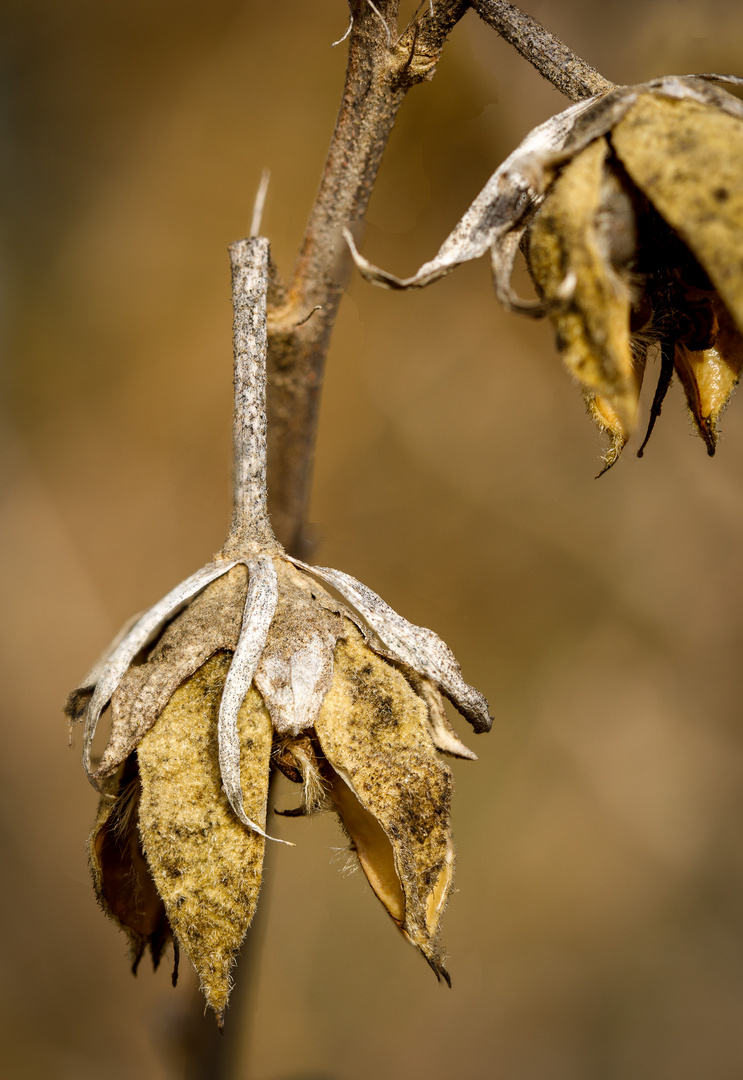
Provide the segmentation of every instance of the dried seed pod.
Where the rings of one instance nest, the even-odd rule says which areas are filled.
[[[104,792],[91,843],[91,860],[98,898],[131,938],[136,962],[148,944],[156,961],[171,933],[193,963],[207,1001],[222,1023],[234,960],[257,905],[266,838],[266,808],[271,765],[303,785],[302,812],[333,807],[338,813],[376,895],[438,974],[447,978],[438,941],[439,919],[451,886],[453,859],[449,813],[451,778],[436,749],[474,759],[446,720],[441,694],[447,696],[478,733],[491,726],[486,699],[465,681],[450,649],[430,630],[408,623],[364,584],[341,571],[308,566],[287,556],[270,531],[265,501],[265,328],[269,245],[261,237],[232,246],[235,323],[235,510],[228,540],[213,561],[128,625],[68,700],[70,721],[84,720],[84,762],[90,781]],[[98,762],[91,747],[102,712],[111,706],[112,730]]]
[[[410,278],[400,279],[369,264],[348,240],[360,271],[373,282],[393,288],[416,288],[432,282],[463,262],[491,251],[496,294],[508,308],[531,315],[550,315],[555,323],[558,348],[583,390],[590,414],[611,439],[604,466],[613,465],[634,427],[640,388],[649,355],[660,358],[660,372],[642,452],[661,408],[675,369],[683,383],[698,430],[711,450],[717,441],[717,422],[740,373],[738,339],[743,330],[743,196],[739,180],[743,143],[743,103],[715,84],[743,84],[734,76],[667,76],[636,86],[621,87],[574,105],[532,131],[490,180],[435,256]],[[540,297],[539,302],[521,301],[512,292],[511,277],[518,245],[522,245]],[[715,344],[716,324],[702,313],[713,310],[726,328],[722,352]],[[709,292],[709,304],[702,307],[689,296],[694,287]]]

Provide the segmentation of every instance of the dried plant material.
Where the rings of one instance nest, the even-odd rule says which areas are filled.
[[[218,650],[235,650],[240,630],[247,586],[247,574],[244,566],[237,566],[212,583],[168,626],[148,656],[146,663],[129,667],[111,698],[112,728],[108,743],[94,775],[102,779],[112,774],[128,756],[151,727],[178,686],[191,676]]]
[[[643,94],[612,131],[612,143],[619,158],[632,179],[662,217],[692,252],[707,274],[724,304],[739,326],[743,326],[743,188],[741,184],[741,163],[743,159],[743,107],[737,99],[731,98],[739,107],[734,114],[692,99]]]
[[[719,436],[718,422],[740,377],[743,366],[743,338],[729,314],[717,298],[715,303],[718,325],[714,345],[709,348],[695,351],[680,343],[676,346],[675,369],[686,395],[690,413],[699,433],[706,443],[710,455],[714,454]]]
[[[344,572],[324,567],[308,567],[296,560],[292,561],[334,587],[373,630],[384,648],[382,653],[406,665],[414,672],[427,678],[446,695],[477,732],[489,731],[492,724],[487,702],[482,694],[463,680],[460,667],[449,648],[433,631],[410,623],[398,614],[367,586]]]
[[[337,646],[334,679],[315,726],[324,756],[340,779],[332,785],[332,796],[371,885],[389,913],[423,954],[437,975],[448,979],[436,941],[439,920],[451,886],[454,853],[450,833],[451,774],[439,757],[428,732],[425,702],[416,695],[402,674],[381,658],[371,654],[359,633],[350,628],[347,638]],[[368,816],[380,826],[387,844]],[[359,812],[356,800],[367,814]],[[343,788],[344,782],[353,798]]]
[[[617,422],[618,434],[626,439],[634,427],[639,401],[639,388],[634,373],[628,330],[630,314],[630,286],[626,269],[610,257],[605,237],[613,235],[613,228],[606,228],[610,202],[605,196],[605,172],[610,150],[607,140],[603,138],[595,141],[566,166],[554,184],[530,231],[529,246],[529,268],[543,298],[553,303],[551,318],[555,324],[558,346],[568,369],[587,391],[606,400]],[[573,282],[571,303],[554,306],[560,287],[568,274]]]
[[[173,931],[196,969],[206,1000],[221,1019],[230,991],[230,972],[258,902],[265,840],[256,828],[246,828],[236,816],[221,787],[217,725],[220,699],[232,657],[222,652],[211,659],[176,691],[150,732],[142,739],[137,752],[142,790],[139,812],[139,826],[144,850]],[[236,722],[241,751],[241,792],[246,815],[264,827],[272,736],[270,718],[259,694],[252,688],[242,702]]]
[[[474,759],[446,720],[441,695],[446,695],[477,732],[487,731],[492,723],[485,698],[465,682],[452,652],[434,632],[407,622],[361,582],[337,570],[310,567],[286,555],[270,530],[265,498],[265,329],[269,258],[267,240],[256,238],[231,246],[235,321],[235,489],[233,522],[224,546],[212,561],[129,626],[68,701],[68,718],[85,721],[84,762],[90,781],[105,792],[92,843],[94,880],[102,904],[129,933],[137,959],[149,943],[155,960],[171,933],[195,966],[205,997],[221,1021],[229,997],[231,967],[251,920],[258,897],[266,832],[266,806],[271,766],[302,785],[302,814],[332,806],[338,811],[376,895],[438,974],[446,977],[437,940],[439,921],[451,884],[453,857],[449,820],[451,779],[435,748]],[[101,714],[110,702],[113,723],[99,763],[93,762],[92,743]],[[336,600],[320,582],[324,581],[343,597]]]
[[[675,369],[683,381],[700,434],[714,449],[719,416],[727,399],[696,406],[699,387],[715,385],[728,396],[738,378],[737,345],[726,341],[723,360],[714,353],[718,324],[707,315],[723,306],[737,333],[743,332],[743,201],[739,179],[743,142],[743,104],[716,83],[743,85],[735,76],[669,76],[636,86],[620,87],[573,106],[533,130],[493,176],[435,256],[410,278],[400,279],[371,265],[350,245],[360,271],[373,282],[393,288],[419,288],[490,249],[497,297],[509,308],[531,315],[550,315],[555,324],[558,346],[568,367],[580,383],[591,415],[610,439],[603,471],[615,462],[635,426],[639,392],[649,356],[660,359],[660,372],[641,455],[661,408]],[[540,296],[538,302],[518,300],[510,287],[515,255],[522,244]],[[692,298],[695,288],[710,293],[706,304]]]
[[[89,841],[89,859],[96,895],[102,908],[125,932],[130,942],[133,969],[135,973],[146,947],[150,949],[154,967],[158,966],[165,945],[172,936],[164,905],[143,852],[138,828],[140,785],[135,760],[133,756],[124,769],[115,794],[108,793],[101,798],[97,817]]]

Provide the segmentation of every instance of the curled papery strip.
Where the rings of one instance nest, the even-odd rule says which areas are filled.
[[[262,827],[246,816],[240,777],[240,744],[237,722],[238,715],[252,682],[265,645],[278,600],[278,584],[276,572],[270,557],[265,554],[247,562],[249,579],[242,629],[225,682],[220,705],[218,723],[218,739],[220,772],[225,792],[235,814],[251,830],[267,839],[276,839],[267,835]]]
[[[137,653],[151,642],[167,621],[190,599],[219,577],[236,565],[234,561],[220,561],[208,564],[174,588],[166,596],[139,618],[118,642],[103,663],[99,661],[91,675],[100,670],[93,694],[86,708],[83,744],[83,762],[86,773],[92,785],[98,789],[98,783],[91,769],[91,747],[100,716]]]
[[[509,309],[538,318],[550,309],[545,303],[520,300],[513,292],[510,284],[514,258],[524,230],[562,164],[591,141],[607,133],[625,114],[641,93],[659,94],[714,104],[732,114],[743,115],[743,105],[735,98],[716,89],[715,83],[743,84],[737,76],[706,75],[702,76],[667,76],[642,85],[619,87],[606,94],[576,103],[532,130],[512,154],[500,165],[433,258],[409,278],[400,278],[374,265],[359,253],[349,230],[343,232],[358,269],[364,277],[376,284],[393,289],[412,289],[424,287],[448,273],[460,264],[480,257],[491,249],[496,292],[499,299]],[[566,280],[562,302],[570,299],[570,282]]]
[[[460,667],[448,646],[432,630],[409,623],[367,586],[344,572],[330,568],[310,566],[293,559],[294,564],[325,581],[353,606],[378,637],[391,657],[409,666],[413,671],[430,679],[452,702],[458,710],[472,725],[476,732],[490,731],[492,724],[487,701],[481,693],[464,681]]]
[[[532,130],[520,145],[495,172],[432,260],[424,264],[412,277],[401,279],[375,266],[359,254],[349,230],[343,230],[356,264],[363,276],[377,284],[396,289],[420,288],[447,274],[460,264],[480,257],[493,246],[502,243],[504,239],[538,203],[543,193],[545,173],[542,161],[561,150],[577,118],[591,106],[593,99],[576,104]]]

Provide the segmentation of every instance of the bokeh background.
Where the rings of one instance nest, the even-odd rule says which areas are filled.
[[[327,369],[312,509],[316,562],[346,568],[409,618],[439,631],[493,705],[494,732],[474,739],[480,762],[454,764],[457,885],[443,928],[455,988],[443,988],[394,928],[359,873],[344,875],[343,838],[333,819],[276,819],[275,828],[299,845],[270,852],[261,918],[241,966],[224,1042],[240,1080],[445,1080],[699,1080],[738,1080],[743,1073],[743,761],[742,686],[743,400],[733,400],[714,461],[692,432],[676,385],[642,462],[630,453],[598,482],[599,441],[554,350],[551,330],[498,310],[483,261],[416,295],[388,294],[354,278],[343,304]],[[64,697],[121,623],[206,561],[220,543],[229,517],[231,366],[228,242],[246,234],[261,168],[273,170],[264,224],[280,266],[289,273],[318,180],[342,86],[346,11],[342,0],[3,0],[0,48],[2,365],[1,454],[0,1068],[11,1080],[169,1079],[190,1074],[181,1046],[202,1022],[188,974],[174,992],[166,970],[130,977],[124,940],[97,910],[87,876],[85,841],[96,805],[60,716]],[[363,250],[382,265],[404,275],[431,255],[494,168],[532,126],[563,106],[559,96],[471,13],[452,35],[434,81],[412,90],[401,111],[370,207]],[[743,71],[743,8],[732,0],[534,0],[528,8],[610,78],[629,83],[672,71]]]

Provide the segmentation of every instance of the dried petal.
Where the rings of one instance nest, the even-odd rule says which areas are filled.
[[[657,95],[642,95],[612,133],[612,143],[627,172],[669,225],[677,232],[704,268],[739,327],[743,331],[743,188],[740,182],[740,164],[743,159],[743,123],[740,116],[687,99],[677,100]]]
[[[743,366],[743,339],[726,308],[718,299],[716,305],[718,328],[714,347],[694,352],[679,342],[676,346],[675,369],[684,388],[689,408],[700,435],[706,443],[710,455],[714,454],[719,435],[718,422],[740,377]]]
[[[449,818],[452,774],[439,758],[427,730],[426,707],[401,673],[388,662],[370,652],[358,631],[349,627],[348,637],[338,643],[335,658],[335,675],[316,725],[318,739],[328,762],[367,813],[361,815],[336,782],[331,791],[370,882],[388,911],[422,953],[437,974],[448,979],[435,938],[441,914],[451,886],[453,857]],[[380,826],[389,843],[392,855],[369,820],[368,815]],[[395,886],[391,866],[400,886]]]
[[[178,585],[153,607],[140,617],[109,655],[87,707],[85,715],[83,758],[84,767],[93,785],[97,786],[91,767],[91,747],[100,715],[118,686],[125,672],[137,654],[153,639],[163,626],[179,609],[186,602],[235,565],[235,561],[219,561],[208,564]]]
[[[556,329],[559,349],[568,368],[587,390],[608,402],[617,419],[621,436],[626,439],[634,427],[639,399],[639,390],[635,376],[629,338],[631,295],[628,281],[617,268],[607,249],[607,208],[604,179],[609,149],[606,139],[597,139],[568,164],[554,184],[531,228],[528,254],[530,270],[542,295],[552,301],[568,273],[574,276],[575,284],[572,302],[550,315]]]
[[[240,761],[240,740],[237,723],[241,707],[250,689],[267,637],[278,599],[278,589],[276,572],[271,558],[267,555],[248,561],[249,581],[242,630],[225,682],[219,709],[218,728],[219,766],[226,795],[237,817],[252,830],[264,837],[269,838],[262,828],[247,816],[244,809]]]
[[[155,721],[175,689],[219,650],[234,652],[239,637],[247,588],[246,567],[238,565],[206,588],[165,630],[144,664],[129,668],[112,698],[112,727],[110,737],[94,776],[101,779],[111,774],[136,746]]]
[[[448,646],[431,630],[410,623],[397,613],[366,585],[342,571],[324,567],[311,567],[293,559],[294,564],[321,578],[340,593],[358,612],[378,637],[384,647],[382,652],[407,665],[415,672],[431,680],[452,702],[458,710],[472,725],[476,732],[489,731],[492,725],[487,702],[482,694],[463,680],[460,667]]]
[[[173,930],[194,965],[209,1005],[221,1016],[230,992],[230,971],[257,904],[265,843],[263,837],[237,820],[222,789],[217,741],[217,718],[220,699],[230,665],[230,654],[218,653],[177,690],[137,749],[142,787],[139,816],[140,830],[146,856]],[[256,690],[252,688],[242,702],[236,720],[241,756],[240,778],[244,809],[254,821],[265,824],[272,733],[269,716]]]

